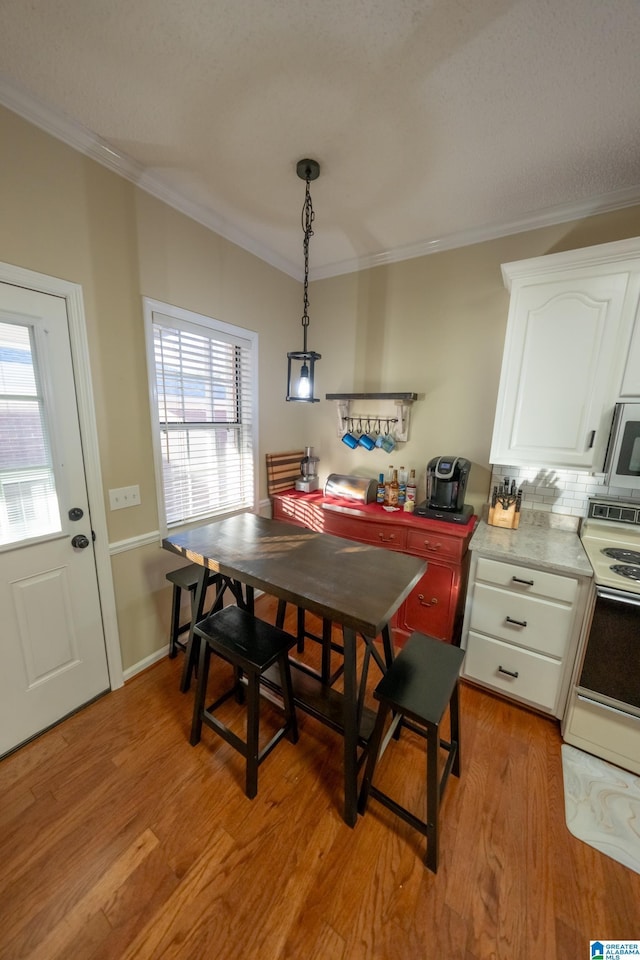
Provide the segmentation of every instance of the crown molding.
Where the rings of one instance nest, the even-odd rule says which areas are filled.
[[[131,182],[146,192],[265,262],[295,279],[302,280],[302,269],[258,242],[213,211],[191,201],[169,187],[127,155],[115,149],[92,132],[42,103],[35,98],[0,78],[0,103],[34,125]]]
[[[560,205],[543,210],[518,219],[472,229],[361,258],[356,258],[326,265],[313,271],[312,280],[323,279],[425,256],[436,253],[472,245],[542,228],[580,220],[595,215],[609,212],[640,204],[640,185],[592,198],[586,201]]]
[[[116,150],[92,132],[42,103],[0,77],[0,103],[36,126],[133,183],[146,192],[282,272],[297,280],[302,280],[301,268],[257,241],[210,209],[195,203],[169,187],[131,158]],[[366,256],[343,260],[312,269],[310,280],[325,279],[458,248],[567,222],[640,204],[640,184],[581,202],[559,205],[516,219],[459,232]]]

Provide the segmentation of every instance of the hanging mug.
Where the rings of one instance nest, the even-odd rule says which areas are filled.
[[[365,449],[369,451],[373,450],[376,446],[376,442],[370,434],[370,423],[367,419],[366,431],[361,433],[359,440],[359,445]]]
[[[354,419],[349,417],[350,418],[344,418],[345,431],[341,438],[342,442],[346,444],[349,448],[354,449],[358,447],[358,437],[354,429],[355,425]]]
[[[386,420],[386,432],[382,433],[381,431],[381,427],[379,426],[380,431],[376,440],[376,446],[385,452],[390,453],[395,449],[396,443],[394,436],[391,432],[391,428],[394,421]]]

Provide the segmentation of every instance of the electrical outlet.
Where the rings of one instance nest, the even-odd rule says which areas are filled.
[[[109,492],[110,507],[111,511],[141,504],[139,485],[133,485],[125,487],[110,489]]]

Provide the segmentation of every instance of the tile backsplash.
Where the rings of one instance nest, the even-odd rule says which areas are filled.
[[[537,510],[580,517],[586,517],[589,497],[600,496],[623,500],[640,500],[640,489],[629,490],[622,488],[606,486],[606,474],[594,474],[573,470],[558,470],[550,468],[501,465],[493,465],[492,470],[490,493],[495,485],[502,484],[504,478],[515,479],[518,488],[522,488],[523,495],[522,506]]]

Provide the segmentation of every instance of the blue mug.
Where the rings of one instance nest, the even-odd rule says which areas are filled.
[[[388,453],[392,452],[395,448],[396,444],[394,437],[388,433],[383,435],[382,434],[378,436],[375,445]]]
[[[359,445],[370,451],[374,449],[376,445],[376,441],[373,440],[371,436],[365,433],[360,436],[359,441]]]
[[[358,448],[358,440],[351,432],[346,432],[341,438],[342,442],[352,449]]]

